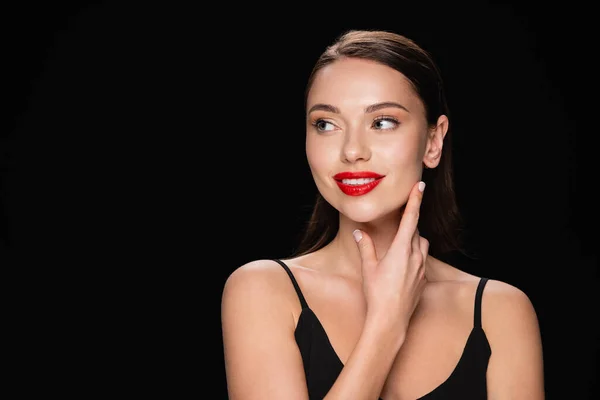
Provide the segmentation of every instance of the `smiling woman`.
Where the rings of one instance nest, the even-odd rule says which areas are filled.
[[[306,124],[306,156],[319,195],[298,252],[285,259],[258,259],[238,267],[226,280],[222,300],[222,327],[228,392],[231,400],[272,398],[305,399],[544,399],[544,386],[541,341],[536,313],[526,293],[503,281],[469,274],[439,259],[439,255],[462,248],[457,234],[460,220],[453,189],[451,151],[449,114],[440,75],[430,55],[409,38],[386,31],[348,31],[324,51],[312,71],[305,94]]]

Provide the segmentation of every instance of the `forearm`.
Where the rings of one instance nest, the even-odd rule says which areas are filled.
[[[354,349],[345,364],[338,378],[326,396],[324,400],[333,400],[342,399],[371,400],[378,399],[395,358],[400,348],[404,342],[405,334],[398,334],[398,330],[390,329],[381,324],[375,322],[371,323],[367,322],[359,339]]]

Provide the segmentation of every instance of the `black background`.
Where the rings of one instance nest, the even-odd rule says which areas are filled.
[[[304,157],[303,92],[306,78],[319,53],[344,29],[379,27],[407,35],[432,53],[442,70],[452,114],[457,194],[468,229],[467,243],[478,259],[452,258],[454,265],[474,273],[508,282],[526,291],[537,310],[544,343],[547,399],[597,398],[598,317],[596,154],[596,26],[590,6],[575,2],[557,7],[531,2],[479,2],[475,5],[370,3],[325,5],[307,3],[263,5],[117,2],[65,2],[46,5],[22,2],[3,13],[6,30],[3,47],[5,115],[0,145],[2,166],[2,265],[8,265],[9,310],[16,319],[10,331],[21,340],[12,373],[29,379],[20,390],[67,394],[101,393],[134,395],[141,393],[226,398],[220,323],[220,296],[226,277],[238,266],[253,259],[283,257],[292,251],[316,193]]]

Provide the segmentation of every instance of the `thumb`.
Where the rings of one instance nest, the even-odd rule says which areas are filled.
[[[357,229],[353,233],[354,238],[357,243],[361,258],[363,271],[369,273],[377,264],[377,258],[374,246],[372,240],[369,235],[365,232]]]

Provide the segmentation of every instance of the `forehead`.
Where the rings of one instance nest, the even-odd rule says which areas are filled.
[[[317,73],[307,99],[309,108],[311,104],[320,103],[332,104],[342,107],[356,105],[362,106],[383,101],[395,101],[401,103],[410,109],[421,108],[420,101],[409,80],[400,72],[386,65],[374,61],[355,58],[344,58],[326,66]]]

